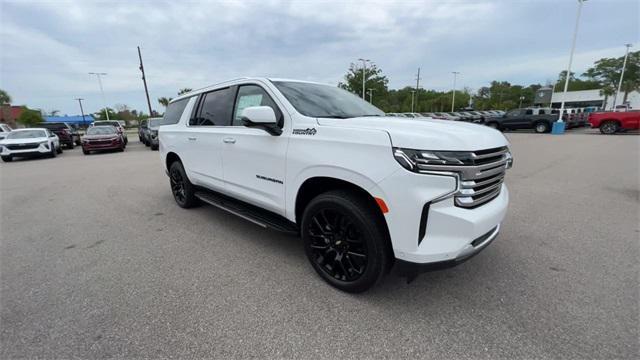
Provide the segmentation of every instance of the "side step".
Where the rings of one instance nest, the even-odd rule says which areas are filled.
[[[287,219],[279,215],[222,194],[206,190],[200,189],[194,194],[197,198],[204,202],[219,208],[240,217],[264,228],[270,228],[279,231],[291,234],[298,234],[298,229],[296,225]]]

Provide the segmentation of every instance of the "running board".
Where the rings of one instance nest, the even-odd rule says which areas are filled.
[[[242,218],[264,228],[270,228],[282,232],[298,235],[298,229],[296,225],[287,219],[279,215],[219,193],[200,189],[194,194],[197,198],[204,202]]]

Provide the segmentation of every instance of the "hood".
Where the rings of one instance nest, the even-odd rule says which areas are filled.
[[[116,134],[95,134],[93,135],[85,135],[81,138],[88,140],[108,139],[114,139],[118,137],[118,135]]]
[[[24,144],[39,143],[44,141],[48,141],[48,137],[37,137],[39,138],[34,138],[14,139],[1,139],[0,144],[6,145],[15,144]]]
[[[385,131],[389,134],[393,146],[421,150],[438,150],[471,151],[500,147],[508,145],[507,139],[498,131],[482,125],[446,120],[420,119],[410,119],[398,117],[361,117],[346,119],[327,119],[321,118],[317,119],[319,126],[332,126],[348,128],[355,128],[376,129]]]

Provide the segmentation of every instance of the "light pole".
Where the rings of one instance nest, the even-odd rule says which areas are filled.
[[[456,85],[457,75],[461,73],[458,73],[460,72],[454,71],[452,73],[454,76],[453,84],[452,101],[451,112],[455,111],[454,110],[455,104],[455,99]]]
[[[411,100],[411,111],[413,114],[414,110],[414,99],[416,91],[414,90],[412,90],[411,93],[412,93]]]
[[[520,100],[519,104],[519,108],[522,108],[522,101],[523,101],[525,97],[524,96],[520,96],[519,99]]]
[[[569,60],[565,81],[563,93],[563,97],[559,113],[559,117],[557,121],[554,125],[552,131],[553,134],[560,134],[564,133],[565,125],[562,118],[564,110],[565,101],[567,94],[568,86],[571,72],[571,68],[575,46],[579,25],[579,21],[583,4],[587,0],[578,0],[578,7],[574,32],[572,41],[572,45]]]
[[[81,98],[76,98],[75,101],[76,99],[79,103],[81,111],[83,121],[83,125],[86,129],[86,124],[84,112],[83,111],[82,100],[85,100]]]
[[[633,45],[631,44],[625,44],[626,48],[626,51],[623,63],[623,65],[619,82],[616,93],[614,95],[613,105],[612,110],[615,110],[617,98],[618,94],[620,93],[622,84],[628,56],[629,50],[629,48]]]
[[[375,89],[370,89],[372,88],[368,89],[367,90],[368,94],[369,92],[369,101],[372,105],[372,99],[373,91],[375,91]]]
[[[366,63],[371,61],[368,59],[359,58],[358,60],[363,62],[362,74],[363,78],[362,83],[362,99],[366,101],[365,95],[366,73]]]
[[[101,73],[89,72],[90,75],[96,75],[98,81],[102,96],[103,103],[105,107],[105,111],[106,119],[109,120],[108,110],[106,104],[103,88],[101,80],[101,76],[106,75],[108,74],[106,73]]]

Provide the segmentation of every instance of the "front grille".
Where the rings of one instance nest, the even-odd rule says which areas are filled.
[[[31,149],[35,149],[39,147],[39,143],[32,143],[30,144],[16,144],[4,145],[10,150],[20,150]]]
[[[472,152],[473,165],[461,172],[460,181],[460,190],[455,196],[455,205],[466,208],[473,208],[481,205],[497,197],[500,193],[506,170],[508,149],[504,147],[492,149]]]
[[[460,161],[462,165],[430,165],[423,164],[421,160],[417,159],[417,165],[421,172],[428,172],[446,173],[458,176],[460,183],[459,190],[454,196],[455,205],[464,208],[473,208],[481,205],[497,197],[500,193],[506,170],[510,160],[509,155],[508,147],[500,147],[489,149],[476,151],[468,153],[456,153],[454,157]]]
[[[89,140],[89,144],[94,145],[110,145],[115,140]]]

